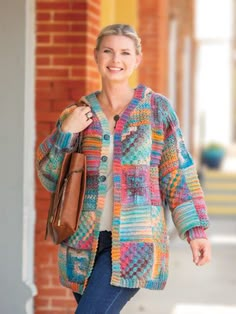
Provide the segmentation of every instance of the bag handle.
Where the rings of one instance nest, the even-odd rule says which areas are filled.
[[[77,145],[76,152],[81,153],[82,152],[82,148],[83,136],[83,131],[81,131],[78,136],[77,138],[77,142],[76,147]]]
[[[79,134],[78,138],[77,139],[77,146],[76,150],[78,153],[82,152],[82,146],[83,136],[83,132],[82,130]],[[90,107],[90,104],[89,103],[85,97],[84,95],[79,101],[74,104],[78,107],[86,106]]]

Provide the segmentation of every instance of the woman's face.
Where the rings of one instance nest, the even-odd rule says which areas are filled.
[[[123,81],[128,79],[134,70],[139,64],[141,60],[141,55],[137,55],[136,52],[135,45],[133,40],[126,36],[114,35],[110,35],[103,38],[100,45],[99,50],[95,50],[95,59],[100,73],[103,79],[113,81]]]

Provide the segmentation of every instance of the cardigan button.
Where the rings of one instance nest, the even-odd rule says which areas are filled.
[[[110,135],[109,134],[105,134],[104,136],[104,140],[109,140],[110,139]]]
[[[99,177],[99,181],[101,182],[105,182],[106,180],[106,176],[103,175]]]
[[[101,159],[103,162],[106,162],[108,158],[107,156],[102,156]]]

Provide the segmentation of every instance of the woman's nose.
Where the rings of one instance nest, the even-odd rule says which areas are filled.
[[[119,62],[120,61],[120,57],[118,53],[113,53],[113,61],[115,62]]]

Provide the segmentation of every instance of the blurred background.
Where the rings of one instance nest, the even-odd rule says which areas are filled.
[[[143,52],[143,62],[130,81],[132,86],[142,83],[169,97],[179,117],[186,144],[194,157],[207,202],[211,225],[208,234],[212,244],[213,255],[211,263],[201,268],[194,266],[188,244],[179,239],[171,222],[171,216],[167,213],[171,252],[168,283],[164,291],[141,290],[122,312],[122,314],[236,314],[236,274],[235,270],[236,254],[236,0],[45,0],[11,0],[7,2],[0,0],[0,36],[1,40],[0,85],[1,121],[0,125],[1,167],[0,211],[1,215],[0,242],[1,251],[0,278],[0,313],[74,314],[75,304],[70,291],[60,286],[57,271],[57,247],[43,239],[49,203],[49,195],[41,186],[35,175],[34,162],[35,148],[51,131],[59,114],[64,107],[84,95],[98,89],[100,85],[93,56],[96,37],[101,27],[113,23],[128,23],[136,28],[142,40]]]

